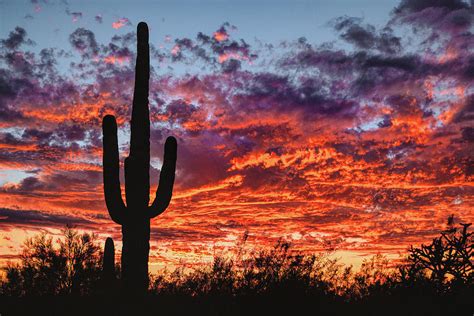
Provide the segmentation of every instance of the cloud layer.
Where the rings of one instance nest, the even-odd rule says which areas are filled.
[[[402,1],[392,11],[391,18],[381,30],[360,19],[346,16],[334,19],[329,24],[339,39],[336,43],[313,44],[302,38],[275,45],[261,43],[253,47],[243,39],[233,38],[238,27],[225,23],[211,34],[197,33],[195,38],[165,38],[161,47],[151,46],[152,69],[150,102],[152,127],[152,193],[157,184],[164,140],[169,135],[176,135],[179,146],[176,185],[173,201],[168,211],[153,222],[152,261],[170,263],[198,255],[210,255],[212,247],[223,248],[232,244],[247,230],[250,234],[249,243],[268,246],[281,237],[294,241],[301,250],[315,251],[332,247],[361,254],[403,251],[410,244],[426,241],[442,227],[448,215],[454,213],[458,221],[474,221],[473,205],[474,77],[472,5],[461,1],[421,1]],[[0,189],[0,230],[7,231],[20,228],[57,227],[66,223],[103,233],[119,234],[118,228],[108,219],[102,194],[100,121],[105,114],[115,114],[119,123],[122,162],[128,151],[130,107],[134,75],[135,39],[134,32],[113,36],[108,44],[98,42],[92,29],[78,28],[69,35],[69,49],[44,48],[38,54],[31,51],[33,43],[25,29],[17,26],[0,44],[0,164],[2,169],[12,171]],[[113,29],[132,24],[126,17],[114,22]],[[66,11],[74,19],[82,18],[82,13]],[[70,68],[65,72],[58,66],[66,61]],[[102,15],[95,18],[102,24]]]

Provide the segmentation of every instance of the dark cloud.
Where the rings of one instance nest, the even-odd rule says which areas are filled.
[[[393,10],[397,14],[404,13],[406,12],[411,13],[423,11],[423,10],[433,8],[440,8],[445,9],[448,11],[452,11],[461,9],[465,9],[469,8],[469,4],[464,1],[460,0],[402,0],[398,6]]]
[[[340,36],[347,41],[356,45],[361,48],[368,49],[373,47],[376,39],[374,34],[375,32],[375,27],[368,25],[364,27],[360,25],[362,19],[358,18],[353,18],[346,17],[337,19],[334,28],[338,31],[342,31]]]
[[[174,100],[166,106],[166,112],[168,119],[172,123],[184,123],[188,121],[196,110],[196,107],[192,104],[187,103],[183,100]]]
[[[18,210],[6,208],[0,208],[0,226],[7,229],[13,227],[22,227],[26,226],[35,227],[64,227],[67,225],[72,225],[80,227],[89,226],[93,226],[94,223],[86,219],[69,215],[53,214],[42,211],[34,210]]]
[[[16,80],[10,77],[10,75],[8,71],[4,69],[0,69],[0,119],[4,122],[12,122],[19,121],[24,119],[24,115],[19,109],[15,109],[8,105],[8,102],[16,98],[22,86],[29,86],[24,80]]]
[[[461,108],[456,114],[456,115],[453,120],[454,122],[459,123],[465,122],[474,121],[474,94],[470,94],[472,95],[467,96],[464,104]]]
[[[213,232],[209,231],[208,232],[204,232],[198,229],[184,228],[179,228],[155,227],[150,229],[151,238],[155,240],[174,240],[179,239],[186,240],[189,238],[196,240],[200,238],[208,238],[215,239],[221,236],[218,231]]]
[[[33,128],[27,128],[23,133],[22,137],[23,139],[33,141],[40,144],[43,143],[48,142],[51,138],[52,135],[53,137],[53,132],[48,131],[44,131]]]
[[[82,28],[77,28],[69,37],[69,41],[73,47],[79,51],[82,55],[87,57],[91,57],[98,54],[99,50],[98,44],[97,44],[94,33],[92,31]]]
[[[409,72],[414,72],[419,68],[417,68],[421,63],[417,56],[388,57],[384,56],[376,55],[374,56],[368,56],[368,58],[364,58],[362,66],[365,68],[392,68]]]
[[[16,50],[22,45],[31,45],[35,43],[30,39],[27,39],[26,36],[27,36],[27,32],[21,27],[17,26],[14,31],[10,32],[7,39],[1,40],[0,43],[1,44],[3,48],[5,48],[9,50]]]
[[[103,18],[101,14],[97,14],[94,18],[96,22],[100,23],[101,25],[103,22]]]
[[[231,59],[222,63],[222,71],[225,73],[232,73],[239,70],[241,67],[241,60]]]
[[[121,47],[116,45],[112,43],[110,43],[104,51],[108,53],[109,55],[107,56],[113,56],[116,58],[124,60],[127,59],[127,60],[131,60],[134,55],[128,47]]]
[[[68,9],[65,10],[65,11],[67,15],[72,17],[72,21],[75,22],[76,22],[80,19],[82,18],[83,14],[82,12],[72,12]]]
[[[335,98],[324,91],[319,81],[308,78],[297,83],[292,82],[289,77],[279,75],[272,73],[260,73],[254,75],[248,81],[244,82],[243,91],[235,96],[235,101],[243,111],[250,113],[254,111],[274,110],[278,112],[285,112],[300,109],[305,111],[307,120],[315,117],[315,115],[335,115],[343,117],[347,115],[350,116],[357,112],[358,104],[351,100]]]
[[[393,125],[391,120],[389,116],[387,115],[385,115],[382,121],[378,123],[378,127],[383,128],[389,127]]]
[[[34,177],[27,177],[20,182],[19,185],[11,189],[6,190],[7,192],[12,193],[12,192],[19,193],[30,193],[39,189],[43,189],[45,188],[45,184],[41,182],[38,178]]]
[[[474,128],[468,127],[462,129],[462,136],[463,140],[468,141],[466,142],[474,143]]]
[[[392,54],[400,52],[402,48],[401,43],[401,38],[394,35],[393,36],[392,29],[389,27],[385,27],[378,35],[375,47],[382,52]]]
[[[447,32],[453,32],[458,33],[469,29],[473,22],[472,3],[470,4],[461,0],[404,0],[392,11],[393,21],[400,23],[406,23],[410,24],[416,28],[421,27],[431,29],[433,34],[428,40],[432,42]]]
[[[16,184],[11,184],[7,183],[0,188],[1,193],[35,197],[36,198],[49,198],[53,200],[61,197],[61,192],[89,192],[93,188],[100,184],[102,179],[100,172],[91,170],[76,171],[58,170],[53,170],[53,172],[46,174],[31,176],[25,178]],[[93,202],[97,204],[97,201]]]
[[[226,73],[234,72],[239,69],[242,61],[251,62],[259,56],[251,50],[250,45],[243,40],[236,41],[230,39],[229,29],[235,29],[235,27],[226,22],[215,32],[211,36],[200,32],[196,35],[196,42],[188,38],[175,39],[175,44],[171,51],[171,60],[174,62],[182,62],[193,59],[213,65],[218,66]]]
[[[464,77],[468,80],[473,80],[474,78],[474,57],[471,56],[468,60],[464,68],[464,74],[463,72]]]
[[[342,50],[322,49],[316,49],[312,47],[304,48],[305,49],[296,50],[283,57],[279,62],[279,65],[288,69],[292,69],[299,66],[304,67],[314,67],[325,73],[330,73],[338,77],[344,75],[350,75],[353,69],[356,65],[353,57]]]
[[[367,24],[363,26],[361,18],[347,17],[343,17],[336,19],[333,23],[335,29],[340,32],[341,38],[350,43],[354,44],[357,48],[364,49],[377,49],[385,53],[393,54],[394,53],[398,53],[401,49],[401,39],[393,34],[391,27],[386,27],[382,30],[378,32],[374,26]]]
[[[60,139],[64,141],[79,141],[83,140],[86,136],[86,131],[85,127],[83,127],[77,124],[60,124],[56,130],[55,132],[55,136]]]

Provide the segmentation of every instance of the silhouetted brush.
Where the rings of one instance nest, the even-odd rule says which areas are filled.
[[[149,77],[150,68],[149,60],[148,28],[146,23],[140,22],[137,28],[137,55],[134,93],[131,123],[130,155],[125,159],[125,184],[126,206],[122,199],[119,175],[119,158],[116,121],[114,116],[110,115],[105,116],[103,120],[103,171],[105,200],[111,219],[122,226],[122,238],[123,242],[121,264],[123,285],[126,290],[138,293],[144,293],[148,287],[148,267],[150,228],[150,219],[164,212],[170,203],[175,175],[177,151],[177,145],[175,137],[168,137],[165,144],[163,165],[161,170],[159,184],[154,202],[149,207],[149,202],[150,132],[149,110],[148,103]]]

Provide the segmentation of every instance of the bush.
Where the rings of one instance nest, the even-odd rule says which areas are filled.
[[[131,303],[128,299],[123,300],[114,298],[121,293],[119,281],[115,289],[100,290],[101,260],[102,253],[95,241],[95,235],[80,234],[68,228],[64,230],[64,236],[56,245],[44,233],[28,240],[24,243],[20,264],[6,266],[6,279],[1,283],[2,299],[30,296],[61,295],[61,302],[67,302],[63,296],[96,299],[102,309],[112,314],[111,305],[119,313],[128,308],[133,315],[137,306],[144,311],[158,308],[181,314],[196,312],[212,315],[227,314],[225,315],[284,313],[299,313],[308,308],[316,313],[337,315],[358,314],[371,315],[383,310],[385,315],[441,315],[474,310],[472,299],[474,293],[472,268],[473,233],[469,231],[470,224],[461,224],[461,228],[455,228],[451,220],[451,225],[429,244],[410,248],[403,264],[392,265],[386,257],[379,254],[364,260],[359,271],[353,271],[352,266],[345,266],[325,253],[314,255],[306,254],[293,250],[290,243],[280,241],[271,249],[243,252],[243,243],[233,257],[215,257],[212,265],[186,272],[181,267],[172,272],[164,271],[151,277],[149,293],[140,303],[135,303],[134,307],[120,305]],[[113,301],[119,301],[119,305],[114,305]]]
[[[36,296],[73,294],[82,295],[91,294],[96,288],[100,276],[102,251],[96,242],[96,236],[85,233],[81,234],[67,227],[63,232],[63,239],[58,239],[56,247],[53,240],[44,233],[26,240],[22,248],[20,264],[11,264],[6,267],[6,280],[2,283],[1,290],[3,295],[19,297],[24,296]]]

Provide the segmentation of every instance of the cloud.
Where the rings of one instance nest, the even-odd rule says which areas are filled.
[[[23,227],[50,227],[61,228],[70,225],[81,227],[87,226],[88,227],[94,226],[94,223],[86,219],[69,215],[46,213],[44,211],[32,210],[18,210],[6,208],[0,208],[0,227],[7,229]]]
[[[98,22],[100,24],[104,23],[103,22],[103,18],[102,14],[97,14],[94,18],[96,22]]]
[[[189,38],[176,38],[174,44],[171,48],[170,53],[172,62],[192,62],[196,61],[205,63],[221,69],[224,73],[231,73],[240,69],[243,61],[249,64],[259,56],[252,51],[249,44],[242,39],[238,41],[230,39],[229,29],[235,30],[235,27],[226,22],[215,32],[211,36],[198,31],[195,41]]]
[[[229,26],[229,23],[225,23],[227,24],[222,25],[217,31],[213,33],[213,38],[218,42],[220,42],[228,40],[229,36],[228,32],[226,28],[227,27]]]
[[[434,0],[402,0],[398,6],[394,10],[395,14],[420,12],[427,9],[437,8],[446,10],[447,11],[453,11],[461,9],[465,9],[469,8],[469,4],[464,1],[460,0],[440,0],[442,1]]]
[[[363,25],[361,18],[348,17],[346,16],[338,18],[333,21],[333,25],[336,30],[340,32],[340,37],[350,43],[361,49],[377,49],[382,52],[391,54],[400,52],[401,48],[401,38],[393,35],[391,27],[386,27],[382,30],[378,32],[374,26],[370,25]]]
[[[65,11],[68,16],[71,16],[72,20],[72,22],[76,22],[82,18],[83,17],[83,13],[81,12],[72,12],[68,9],[65,10],[67,11]]]
[[[31,45],[34,43],[31,39],[27,39],[26,37],[27,33],[26,33],[25,29],[22,28],[17,26],[14,31],[11,31],[8,36],[8,38],[0,41],[1,45],[5,48],[9,50],[14,50],[18,49],[21,45]]]
[[[69,35],[69,41],[73,47],[77,50],[84,56],[91,57],[98,54],[98,49],[99,51],[98,45],[95,38],[95,34],[91,31],[83,28],[77,28],[74,32]]]
[[[442,36],[441,30],[443,32],[460,33],[469,29],[473,22],[472,5],[462,0],[444,0],[440,1],[432,0],[417,0],[413,1],[403,0],[392,12],[392,21],[396,23],[406,23],[411,25],[416,28],[430,29],[433,35],[427,39],[431,42]]]
[[[380,249],[403,250],[409,243],[420,242],[442,229],[447,209],[467,220],[472,220],[472,147],[474,111],[471,83],[473,75],[472,38],[464,2],[403,1],[395,9],[386,25],[372,26],[357,18],[343,17],[331,21],[339,37],[334,43],[312,43],[303,37],[274,44],[249,42],[236,38],[235,28],[226,22],[213,32],[166,40],[159,49],[151,43],[150,109],[151,127],[151,192],[156,188],[163,155],[163,143],[167,136],[174,135],[179,143],[175,192],[170,208],[153,223],[154,235],[170,242],[166,249],[204,253],[209,249],[201,246],[232,238],[248,228],[260,245],[270,245],[280,237],[297,236],[301,248],[310,252],[323,247],[326,239],[345,249]],[[50,48],[32,50],[25,30],[16,27],[0,43],[0,165],[10,173],[0,191],[2,206],[12,212],[19,204],[27,213],[8,214],[9,218],[24,217],[29,224],[45,213],[44,225],[54,226],[66,221],[50,214],[77,214],[93,222],[108,221],[103,200],[101,175],[102,151],[101,118],[108,113],[117,116],[121,163],[128,153],[136,38],[134,32],[113,35],[109,41],[99,41],[91,30],[79,27],[68,37],[73,49],[66,51]],[[449,27],[447,32],[439,32],[445,24]],[[189,245],[195,239],[196,247]]]
[[[130,26],[132,25],[128,18],[123,17],[112,23],[112,27],[115,29],[119,29],[125,26]]]
[[[24,179],[17,185],[13,186],[8,186],[5,188],[3,188],[4,192],[11,193],[22,193],[27,194],[32,193],[38,189],[44,189],[45,187],[44,183],[41,183],[39,179],[35,177],[28,177]]]

